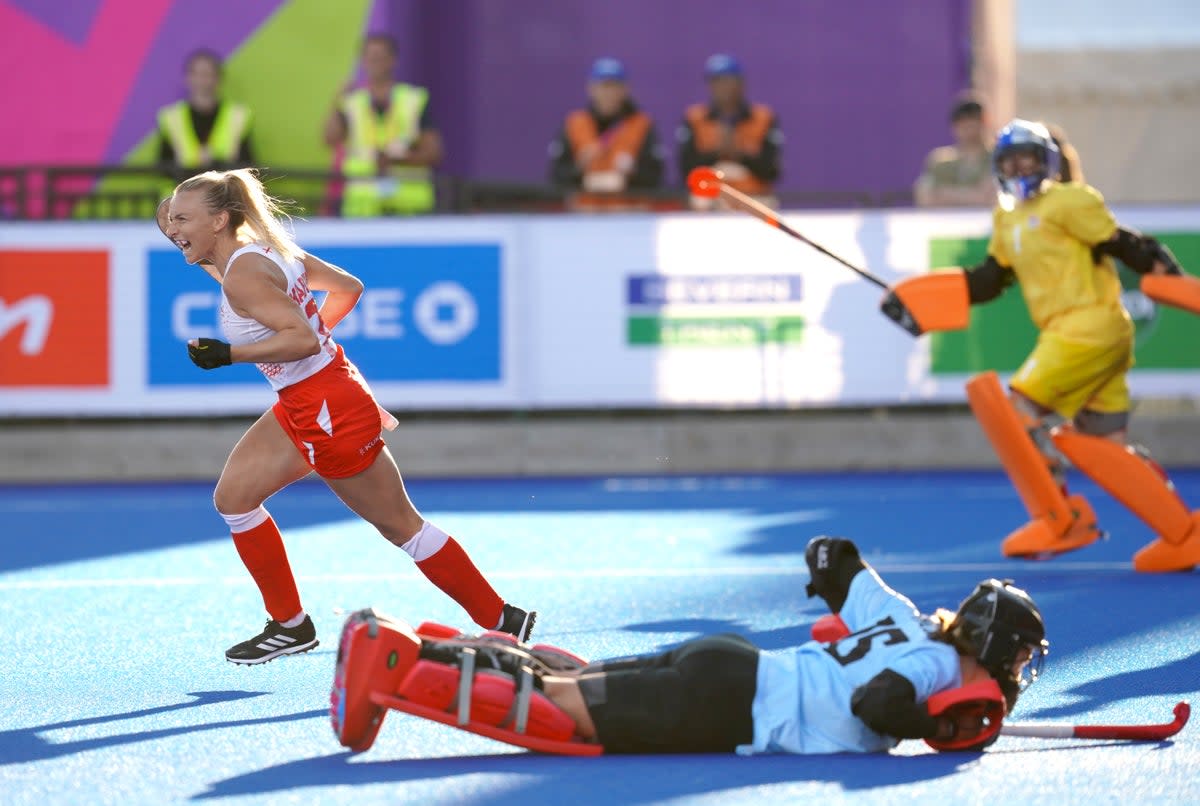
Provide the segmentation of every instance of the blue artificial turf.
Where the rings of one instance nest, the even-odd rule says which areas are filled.
[[[889,756],[564,758],[541,756],[400,714],[389,714],[374,748],[357,757],[340,750],[325,713],[342,612],[370,605],[415,622],[431,619],[469,628],[465,614],[417,573],[408,558],[351,515],[321,484],[304,481],[268,502],[284,533],[303,598],[323,641],[315,652],[248,669],[223,662],[224,648],[258,631],[267,616],[211,504],[210,484],[0,486],[0,632],[4,643],[0,698],[0,803],[314,802],[327,803],[644,803],[909,802],[966,803],[1018,799],[1057,803],[1200,802],[1200,725],[1161,745],[1003,738],[984,755],[935,754],[910,741]],[[1200,693],[1200,574],[1136,575],[1128,558],[1151,537],[1148,528],[1093,486],[1078,480],[1073,487],[1088,496],[1112,539],[1049,562],[1008,561],[999,557],[999,540],[1026,519],[1016,496],[999,473],[938,473],[413,481],[409,491],[425,515],[456,535],[506,599],[541,611],[536,638],[597,658],[658,649],[699,634],[733,630],[772,650],[800,644],[823,608],[804,596],[803,546],[814,533],[852,536],[886,579],[924,609],[955,605],[981,577],[1007,575],[1032,592],[1044,611],[1052,647],[1043,678],[1023,696],[1013,719],[1085,722],[1168,721],[1173,703]],[[1173,474],[1184,499],[1200,505],[1200,471]]]

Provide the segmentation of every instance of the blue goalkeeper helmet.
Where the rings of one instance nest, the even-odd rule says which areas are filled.
[[[1044,124],[1015,118],[999,132],[993,153],[993,174],[998,187],[1000,202],[1007,209],[1038,194],[1044,182],[1059,175],[1061,158],[1060,149]],[[1018,154],[1033,154],[1040,163],[1034,172],[1026,176],[1017,175],[1005,176],[1000,166],[1003,159]]]

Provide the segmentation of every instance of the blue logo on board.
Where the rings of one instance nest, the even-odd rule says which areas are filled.
[[[334,329],[333,336],[369,382],[497,381],[501,379],[502,288],[499,244],[464,245],[423,245],[314,247],[312,251],[330,263],[341,266],[362,280],[366,288],[354,311]],[[206,374],[187,359],[185,341],[199,337],[221,338],[216,312],[221,289],[200,268],[185,265],[177,250],[163,249],[149,252],[148,331],[148,379],[150,387],[211,383],[267,383],[252,365],[237,365]]]

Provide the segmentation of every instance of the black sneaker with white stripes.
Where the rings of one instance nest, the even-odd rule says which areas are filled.
[[[524,643],[528,642],[537,618],[537,611],[526,611],[506,603],[503,607],[502,621],[498,631],[508,633],[515,636],[519,642]]]
[[[251,639],[237,644],[227,650],[225,654],[228,661],[239,664],[248,665],[264,663],[283,655],[302,653],[310,650],[319,645],[311,618],[306,615],[302,623],[293,628],[287,628],[273,620],[267,621],[264,631]]]

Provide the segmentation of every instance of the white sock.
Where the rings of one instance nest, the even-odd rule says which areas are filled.
[[[305,620],[306,614],[304,610],[301,610],[297,615],[286,621],[280,622],[280,625],[285,628],[290,629],[297,627]]]
[[[267,520],[271,516],[264,506],[260,506],[251,512],[242,514],[231,514],[219,513],[229,526],[231,533],[238,533],[251,530]]]
[[[420,530],[400,547],[412,557],[415,562],[424,561],[441,550],[449,539],[449,535],[438,527],[424,520]]]

